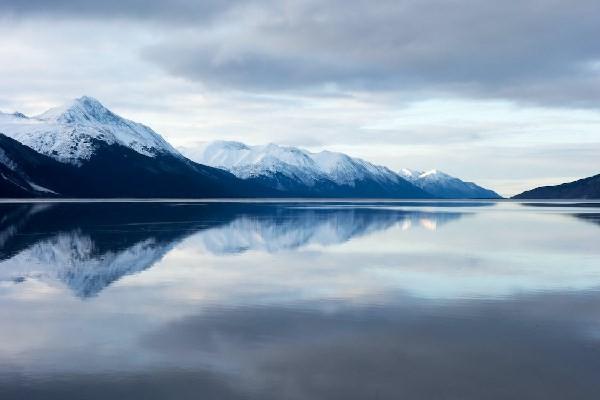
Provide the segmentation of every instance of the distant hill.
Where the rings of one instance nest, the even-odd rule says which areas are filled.
[[[594,176],[582,179],[576,181],[553,186],[545,186],[526,191],[513,197],[516,199],[600,199],[600,174]]]

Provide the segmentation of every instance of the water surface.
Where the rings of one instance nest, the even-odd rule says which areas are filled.
[[[112,398],[183,399],[596,399],[600,385],[600,204],[555,203],[423,202],[254,202],[34,203],[0,204],[0,399],[105,399]]]

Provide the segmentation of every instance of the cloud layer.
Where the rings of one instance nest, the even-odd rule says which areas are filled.
[[[600,35],[596,16],[600,14],[600,3],[589,0],[571,2],[526,0],[518,4],[464,0],[449,2],[432,1],[380,1],[375,5],[367,0],[285,1],[176,1],[172,2],[135,0],[102,2],[90,1],[26,2],[2,1],[0,8],[7,15],[72,19],[111,19],[153,24],[157,28],[171,31],[158,43],[142,50],[146,58],[173,74],[208,84],[251,90],[311,90],[334,87],[344,90],[364,90],[434,92],[532,101],[540,103],[590,105],[600,99],[600,42],[594,39]]]

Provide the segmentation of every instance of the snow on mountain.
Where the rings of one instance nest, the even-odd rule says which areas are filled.
[[[466,182],[440,171],[435,169],[424,172],[405,168],[400,170],[401,176],[415,185],[437,197],[444,198],[502,198],[498,194],[488,189],[483,188],[471,182]]]
[[[466,182],[436,170],[426,172],[404,169],[397,173],[383,166],[379,166],[358,158],[354,158],[342,153],[323,151],[316,153],[293,147],[272,144],[252,146],[237,142],[225,141],[215,141],[196,148],[181,148],[182,153],[200,163],[228,170],[240,178],[267,178],[275,180],[281,186],[278,176],[282,175],[295,182],[300,182],[310,188],[328,182],[344,187],[353,187],[359,183],[368,182],[378,188],[395,188],[402,184],[407,185],[400,189],[392,189],[388,194],[396,190],[398,194],[411,189],[406,186],[420,189],[430,196],[442,198],[497,198],[501,197],[492,191],[482,188],[471,182]],[[374,191],[376,195],[383,193]]]
[[[182,149],[182,153],[194,161],[207,165],[228,170],[240,178],[244,179],[264,175],[271,175],[280,172],[309,186],[313,185],[323,175],[314,161],[308,155],[294,148],[279,146],[272,144],[261,146],[249,146],[238,142],[216,141],[209,144],[193,153]]]
[[[7,168],[12,171],[16,171],[17,167],[16,163],[7,155],[5,150],[1,148],[0,149],[0,164],[3,165]]]
[[[250,146],[239,142],[227,141],[215,141],[195,149],[181,148],[182,153],[194,161],[211,166],[226,169],[242,179],[263,176],[272,176],[279,173],[293,179],[297,179],[309,187],[323,181],[329,181],[339,185],[354,186],[358,180],[372,180],[381,184],[395,184],[403,180],[397,174],[385,167],[375,165],[361,159],[350,157],[344,154],[327,151],[316,153],[293,147],[273,144]]]
[[[313,154],[313,158],[319,166],[321,170],[326,172],[336,183],[343,184],[352,185],[355,180],[360,180],[369,178],[383,184],[390,183],[395,183],[399,181],[397,174],[386,167],[376,165],[358,158],[353,158],[345,154],[326,151]]]
[[[92,157],[98,142],[103,142],[110,145],[117,144],[128,147],[141,154],[149,156],[155,156],[162,153],[181,156],[164,138],[147,126],[125,119],[115,114],[106,108],[97,100],[91,97],[83,96],[59,107],[53,108],[39,115],[32,117],[28,117],[20,113],[0,113],[0,132],[28,146],[41,153],[52,157],[60,161],[77,164]]]
[[[41,185],[34,182],[22,168],[18,161],[19,159],[10,154],[4,146],[4,139],[9,139],[5,136],[0,134],[0,196],[4,196],[8,197],[22,194],[26,195],[39,194],[55,194],[57,193]]]
[[[406,168],[404,168],[400,170],[400,175],[405,179],[411,182],[418,180],[419,176],[424,172],[420,171]]]

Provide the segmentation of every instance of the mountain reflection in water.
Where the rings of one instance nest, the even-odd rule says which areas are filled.
[[[78,297],[91,297],[121,277],[148,269],[158,261],[180,241],[191,235],[197,235],[207,251],[219,255],[239,253],[250,250],[273,252],[295,249],[314,244],[324,246],[342,243],[356,237],[387,229],[398,224],[405,230],[415,226],[431,230],[461,217],[465,213],[410,211],[389,207],[371,207],[367,204],[351,207],[340,205],[249,204],[229,203],[222,204],[122,203],[111,204],[78,203],[74,204],[42,204],[0,205],[0,280],[19,282],[32,278],[63,281]]]

